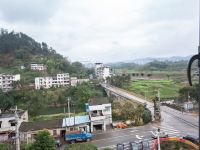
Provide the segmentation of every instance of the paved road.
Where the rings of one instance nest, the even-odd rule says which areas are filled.
[[[190,125],[184,123],[180,120],[178,120],[169,114],[164,113],[162,121],[160,123],[156,123],[145,125],[146,126],[128,128],[126,129],[121,129],[99,133],[98,134],[94,134],[94,138],[93,139],[90,143],[91,143],[102,149],[106,147],[115,148],[117,143],[122,143],[126,144],[133,141],[138,141],[146,139],[151,139],[152,133],[154,131],[158,129],[159,128],[162,130],[160,131],[164,131],[168,133],[170,137],[181,137],[189,134],[194,136],[198,136],[198,129],[190,126]]]
[[[119,88],[117,88],[113,86],[109,86],[105,84],[102,84],[103,87],[123,97],[129,99],[133,101],[136,101],[143,104],[146,103],[147,105],[147,109],[148,107],[151,111],[153,115],[153,103],[149,101],[143,99],[133,95],[127,92],[126,91]],[[184,121],[184,122],[192,125],[198,127],[198,123],[199,117],[192,116],[188,114],[182,114],[182,112],[172,109],[168,107],[162,107],[161,112],[162,110],[162,114],[166,114],[165,113],[172,115],[178,119]]]
[[[160,123],[149,124],[141,127],[134,127],[126,129],[121,130],[117,130],[96,134],[94,135],[94,139],[90,142],[100,148],[103,148],[108,147],[113,148],[115,147],[117,143],[124,143],[126,144],[132,141],[136,141],[146,139],[150,139],[152,134],[152,131],[154,131],[158,128],[160,128],[162,132],[163,131],[167,132],[170,136],[174,137],[175,136],[181,137],[189,134],[190,135],[194,135],[192,136],[198,137],[198,117],[195,117],[190,114],[183,113],[165,106],[161,106],[161,111],[162,119]],[[116,93],[119,95],[138,102],[142,103],[146,102],[148,107],[152,110],[153,105],[154,104],[150,102],[125,92],[125,91],[118,88],[103,85],[106,86],[104,87]]]

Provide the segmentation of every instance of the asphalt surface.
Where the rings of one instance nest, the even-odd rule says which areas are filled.
[[[90,143],[95,145],[99,148],[102,149],[106,147],[108,147],[112,148],[116,147],[117,143],[124,143],[126,144],[130,142],[136,141],[140,141],[146,139],[151,139],[152,135],[152,132],[160,128],[162,132],[163,131],[167,132],[169,135],[169,137],[182,137],[186,135],[191,135],[195,137],[198,137],[198,117],[193,116],[192,114],[184,113],[181,112],[170,108],[165,106],[161,106],[161,114],[162,118],[160,123],[152,123],[144,126],[128,128],[126,129],[120,129],[108,131],[100,133],[94,133],[94,137],[92,141]],[[119,88],[110,87],[106,86],[106,88],[114,92],[131,100],[136,101],[142,103],[146,102],[148,107],[152,110],[152,108],[153,104],[151,102],[147,101],[125,92],[124,90],[120,90]]]

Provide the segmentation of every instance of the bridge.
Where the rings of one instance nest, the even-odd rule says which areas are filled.
[[[108,96],[109,97],[113,96],[112,95],[120,99],[126,99],[142,104],[146,104],[146,106],[151,112],[153,117],[154,115],[153,116],[154,112],[154,108],[153,110],[154,104],[152,102],[148,101],[133,95],[129,93],[128,92],[116,87],[109,85],[105,84],[101,84],[101,85],[105,90]]]
[[[151,112],[153,117],[154,115],[154,106],[153,102],[148,101],[138,97],[134,95],[129,92],[119,88],[103,83],[101,85],[105,90],[108,96],[109,97],[113,95],[119,98],[129,100],[142,104],[146,103],[148,105],[146,106]],[[184,113],[184,114],[179,111],[163,106],[162,106],[161,110],[162,116],[166,114],[170,115],[171,116],[175,119],[177,119],[181,121],[183,123],[195,128],[199,128],[198,124],[199,118],[198,116],[191,116],[191,114]]]

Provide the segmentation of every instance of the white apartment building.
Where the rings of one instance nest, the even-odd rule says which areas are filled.
[[[86,106],[86,110],[88,113],[90,118],[90,122],[91,132],[98,130],[102,130],[105,131],[107,125],[111,125],[112,123],[112,109],[111,104],[106,96],[101,98],[93,98],[88,101],[89,102],[85,104]]]
[[[13,83],[16,81],[20,81],[20,74],[15,75],[7,74],[0,74],[0,89],[4,92],[5,92],[9,91],[13,89]]]
[[[64,73],[62,74],[57,74],[56,77],[36,77],[35,80],[35,89],[45,88],[47,89],[53,87],[66,86],[70,85],[70,78],[69,73]]]
[[[111,76],[110,69],[109,67],[104,66],[104,64],[102,63],[95,63],[95,74],[98,79],[104,79],[105,81],[106,78]]]
[[[37,63],[31,63],[31,70],[36,70],[41,71],[46,70],[46,68],[43,64]]]
[[[9,140],[10,138],[15,136],[15,127],[16,129],[15,124],[16,124],[15,111],[16,110],[12,109],[11,110],[1,113],[0,114],[0,142],[3,142]],[[18,108],[17,113],[19,117],[18,124],[18,128],[19,128],[22,122],[28,122],[28,115],[27,111],[21,110],[20,111]]]

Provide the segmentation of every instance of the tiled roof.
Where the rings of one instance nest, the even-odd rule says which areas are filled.
[[[61,128],[62,126],[62,119],[58,119],[56,120],[45,120],[41,121],[29,122],[22,122],[19,129],[20,132],[35,131],[45,129],[52,129]]]

